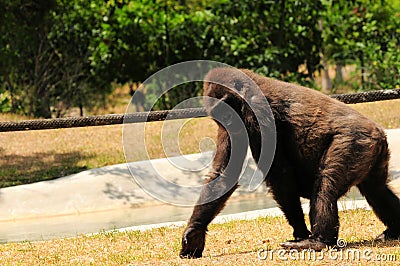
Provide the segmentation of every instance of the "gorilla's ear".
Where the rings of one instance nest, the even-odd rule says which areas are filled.
[[[204,94],[209,94],[209,93],[212,89],[212,83],[210,82],[206,82],[204,88]]]

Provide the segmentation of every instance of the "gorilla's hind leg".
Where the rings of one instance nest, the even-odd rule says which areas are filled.
[[[384,181],[378,180],[366,180],[358,185],[359,190],[365,197],[367,201],[372,208],[375,213],[383,223],[387,226],[387,230],[386,230],[379,236],[378,236],[377,240],[399,239],[400,235],[400,201],[398,197],[394,194]]]
[[[352,150],[345,138],[341,136],[336,136],[320,160],[319,171],[316,175],[310,199],[310,222],[312,235],[307,239],[284,247],[301,250],[304,249],[312,249],[319,251],[329,246],[335,245],[337,240],[339,229],[339,221],[337,201],[351,186],[353,181],[350,174],[348,173],[348,169],[353,167],[349,165],[349,158],[351,158]]]
[[[386,141],[380,145],[380,153],[373,168],[370,172],[366,179],[357,185],[362,195],[363,194],[375,213],[379,218],[388,228],[377,238],[378,240],[399,239],[400,235],[400,200],[387,185],[389,173],[388,171],[389,153]]]

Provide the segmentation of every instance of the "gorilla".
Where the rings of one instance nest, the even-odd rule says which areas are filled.
[[[377,238],[381,240],[400,238],[400,200],[388,187],[388,172],[389,152],[385,132],[380,126],[346,105],[315,90],[265,77],[245,69],[240,70],[232,68],[214,68],[204,77],[204,95],[208,97],[204,101],[207,112],[218,124],[217,148],[213,161],[213,169],[203,185],[199,199],[188,222],[182,238],[181,258],[200,258],[204,249],[207,226],[222,209],[230,196],[238,186],[238,181],[248,146],[259,168],[265,176],[265,182],[289,223],[293,228],[293,239],[281,244],[284,248],[321,250],[336,244],[339,228],[337,201],[353,186],[357,186],[375,213],[388,228]],[[310,199],[310,231],[306,225],[299,197]],[[268,141],[268,136],[262,137],[262,128],[273,128],[276,133],[276,142],[274,146],[263,143]],[[265,163],[265,158],[259,155],[274,147],[275,153],[269,164]],[[256,85],[261,92],[257,95],[254,89]]]

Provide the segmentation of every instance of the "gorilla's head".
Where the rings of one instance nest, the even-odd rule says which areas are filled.
[[[204,97],[205,95],[204,104],[208,114],[232,133],[237,133],[245,130],[246,123],[253,123],[258,119],[254,116],[264,108],[258,103],[262,102],[262,104],[266,102],[265,98],[253,79],[244,72],[238,69],[232,68],[215,68],[208,73],[204,79]]]

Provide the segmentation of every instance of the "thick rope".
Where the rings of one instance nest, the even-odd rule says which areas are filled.
[[[13,122],[14,121],[4,122],[0,122],[0,132],[53,129],[64,128],[111,125],[127,123],[137,123],[144,122],[168,120],[189,118],[202,117],[206,116],[207,114],[204,108],[188,108],[186,109],[180,109],[160,111],[143,112],[139,112],[127,114],[114,114],[94,116],[61,118],[55,119],[46,119],[28,120]],[[331,97],[348,104],[350,104],[395,99],[400,99],[400,89],[394,90],[383,90],[350,94],[341,94],[331,95]]]
[[[127,123],[137,123],[144,122],[168,120],[190,118],[199,117],[203,117],[207,115],[204,108],[188,108],[186,109],[180,109],[160,111],[144,112],[139,112],[127,114],[115,114],[80,117],[73,117],[53,119],[48,119],[28,120],[13,122],[14,121],[6,122],[0,122],[0,132],[17,131],[50,129],[67,128],[78,127],[111,125]]]
[[[393,89],[391,90],[379,90],[367,92],[363,92],[351,94],[341,94],[331,95],[331,97],[343,102],[347,104],[351,104],[369,102],[387,100],[395,99],[399,99],[400,97],[400,89]]]

